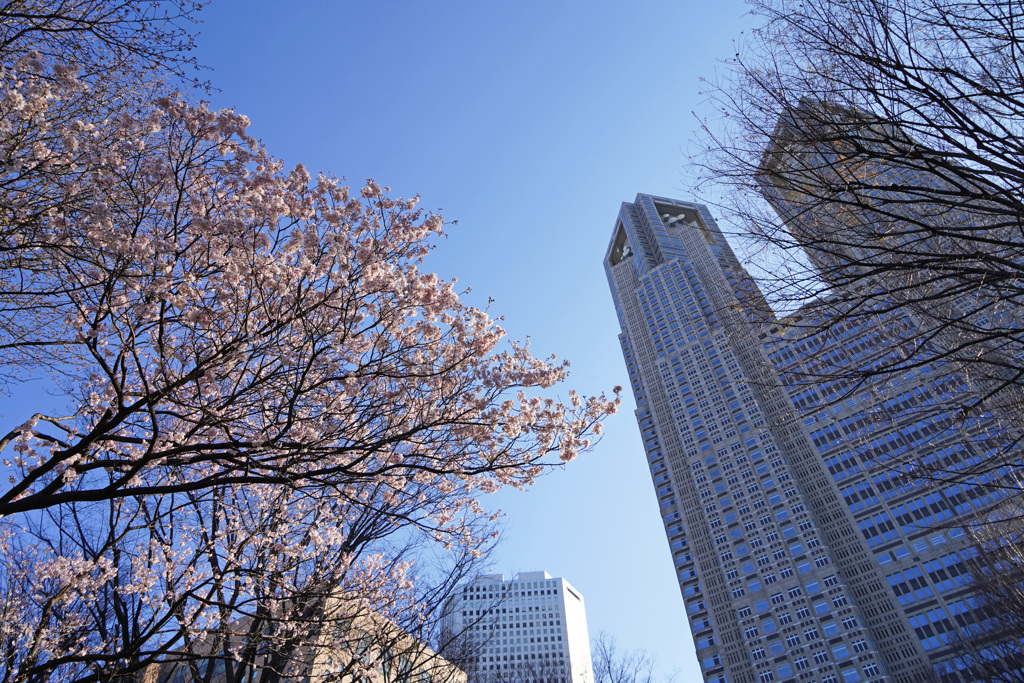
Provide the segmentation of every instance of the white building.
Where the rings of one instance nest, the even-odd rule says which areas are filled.
[[[547,683],[591,683],[593,678],[584,600],[581,594],[563,578],[554,578],[544,571],[523,572],[508,580],[501,574],[482,575],[463,587],[450,604],[446,619],[447,631],[465,644],[462,664],[473,683],[512,683],[540,681]]]

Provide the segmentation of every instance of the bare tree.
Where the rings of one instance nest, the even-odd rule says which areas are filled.
[[[591,644],[594,683],[652,683],[663,680],[667,683],[674,681],[678,675],[674,672],[665,679],[658,675],[656,662],[653,656],[641,649],[620,651],[615,638],[602,630]]]
[[[498,683],[557,683],[574,680],[573,674],[564,660],[550,659],[530,659],[516,662],[510,669],[493,672],[487,676],[486,680]]]
[[[705,150],[696,159],[707,183],[725,183],[721,210],[752,254],[773,309],[788,314],[782,319],[754,305],[748,309],[805,354],[785,369],[784,383],[809,389],[809,407],[829,405],[863,392],[878,393],[880,403],[898,398],[892,387],[913,373],[926,373],[938,383],[928,401],[900,408],[902,418],[917,410],[921,421],[934,420],[937,433],[958,430],[979,444],[980,459],[969,464],[905,462],[921,479],[980,483],[995,491],[1021,489],[1012,472],[1021,464],[1019,440],[1024,431],[1024,322],[1020,284],[1024,259],[1024,178],[1021,141],[1024,130],[1024,91],[1021,86],[1022,7],[1017,3],[993,3],[970,0],[761,0],[754,7],[765,23],[740,49],[725,78],[711,89],[710,100],[724,116],[704,123]],[[836,355],[834,340],[871,328],[868,347]]]
[[[964,574],[974,592],[975,610],[953,615],[955,623],[939,637],[950,639],[959,655],[956,664],[968,672],[972,679],[989,683],[1024,683],[1024,535],[1021,530],[1022,509],[1017,501],[1011,501],[995,508],[969,531],[974,547],[960,554],[968,556]]]

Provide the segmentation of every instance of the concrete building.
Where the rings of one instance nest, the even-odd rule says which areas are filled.
[[[957,521],[994,502],[985,482],[955,487],[922,487],[910,474],[915,463],[945,462],[948,466],[984,456],[985,419],[955,428],[938,413],[930,423],[918,424],[908,406],[923,405],[957,391],[956,380],[936,365],[894,376],[876,390],[842,393],[843,386],[785,386],[784,379],[799,365],[885,352],[891,329],[914,322],[882,317],[816,340],[791,333],[793,319],[775,320],[751,277],[740,264],[705,206],[642,194],[620,208],[604,263],[621,327],[620,339],[637,405],[637,418],[704,678],[713,683],[851,682],[969,680],[969,672],[957,672],[956,631],[977,621],[965,584],[964,565],[972,552]]]
[[[161,662],[146,667],[138,678],[141,683],[191,683],[208,680],[212,683],[240,680],[252,683],[287,680],[308,683],[357,683],[372,680],[382,683],[468,683],[466,674],[423,642],[380,614],[341,598],[329,598],[321,611],[309,624],[310,630],[304,637],[297,638],[293,629],[280,636],[274,632],[279,624],[263,622],[256,623],[250,618],[239,619],[223,631],[209,634],[186,650],[180,648],[163,654]],[[245,664],[243,653],[252,647],[254,635],[260,639]]]
[[[564,578],[556,578],[543,571],[521,572],[508,580],[501,574],[483,575],[463,587],[450,604],[446,614],[445,631],[449,638],[461,640],[462,647],[446,648],[464,654],[458,658],[472,683],[495,682],[592,683],[592,669],[584,599]]]

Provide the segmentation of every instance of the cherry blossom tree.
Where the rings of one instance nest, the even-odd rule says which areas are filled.
[[[0,52],[6,68],[27,53],[31,52],[77,71],[79,78],[93,85],[118,82],[123,95],[130,84],[150,92],[161,76],[193,85],[205,86],[194,77],[201,69],[191,52],[195,45],[194,29],[199,12],[206,3],[202,0],[156,0],[145,2],[138,0],[6,0],[0,3]]]
[[[202,86],[193,75],[197,66],[190,52],[193,45],[192,27],[202,3],[173,0],[146,2],[139,0],[14,0],[0,3],[0,82],[5,93],[0,110],[0,222],[0,264],[19,276],[0,282],[0,291],[19,295],[5,296],[0,322],[10,334],[4,348],[17,344],[25,352],[33,342],[21,339],[21,324],[39,324],[42,313],[54,304],[46,289],[32,290],[40,282],[22,276],[43,267],[35,258],[41,253],[33,237],[48,213],[80,211],[93,200],[91,172],[86,149],[77,147],[81,136],[87,133],[95,143],[115,146],[124,141],[115,122],[123,117],[145,117],[151,113],[151,103],[159,92],[167,93],[172,85]],[[29,363],[31,354],[23,353],[17,366],[4,365],[0,378],[8,379],[40,369]],[[22,304],[34,313],[26,317],[20,315]],[[52,357],[59,343],[49,345]]]
[[[415,634],[494,537],[493,520],[478,498],[504,486],[527,487],[539,475],[589,449],[619,398],[544,395],[566,377],[568,365],[534,357],[526,345],[506,341],[498,320],[461,301],[455,285],[419,269],[445,221],[371,181],[354,192],[331,176],[312,177],[300,166],[288,171],[246,132],[247,119],[231,110],[213,111],[152,84],[153,99],[110,87],[98,107],[101,79],[86,78],[102,60],[75,64],[89,52],[38,48],[10,40],[0,96],[0,372],[15,397],[23,380],[46,373],[55,395],[43,405],[24,401],[20,424],[0,439],[4,486],[0,491],[0,680],[102,681],[142,676],[169,662],[185,666],[191,678],[210,681],[216,669],[235,682],[307,676],[326,640],[336,647],[356,620],[375,619]],[[382,676],[385,649],[371,642],[331,675]],[[152,37],[124,34],[128,64],[167,64]],[[96,1],[62,7],[142,8]],[[28,32],[47,22],[21,18]],[[94,24],[90,46],[105,45]]]

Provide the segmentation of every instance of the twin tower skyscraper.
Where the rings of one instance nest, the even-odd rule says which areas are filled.
[[[740,264],[706,206],[642,194],[619,209],[604,265],[621,328],[620,341],[637,406],[636,415],[702,671],[709,683],[859,683],[975,680],[961,646],[985,617],[969,583],[967,566],[976,552],[961,522],[994,505],[993,489],[976,480],[929,486],[913,478],[915,463],[941,461],[952,467],[991,456],[981,435],[993,428],[983,418],[965,426],[941,408],[955,390],[941,364],[915,364],[866,390],[820,391],[789,379],[812,358],[854,359],[885,351],[898,312],[822,326],[813,339],[787,325],[801,313],[775,321],[754,280]]]

